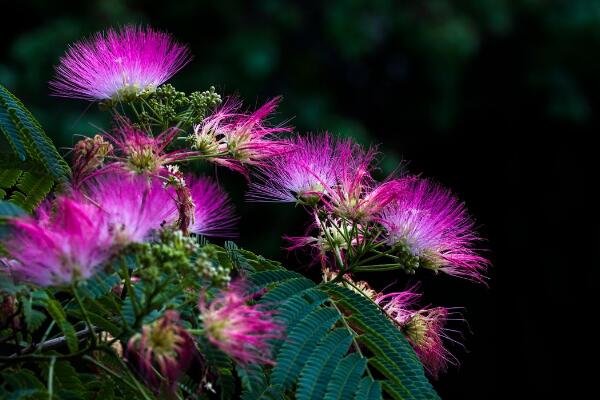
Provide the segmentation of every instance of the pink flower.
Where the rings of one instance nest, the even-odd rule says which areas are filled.
[[[117,161],[106,166],[103,170],[109,170],[117,168],[134,172],[140,174],[144,173],[157,175],[165,171],[165,167],[169,164],[177,162],[193,156],[199,155],[198,153],[180,149],[167,152],[166,149],[176,137],[178,132],[177,128],[171,128],[166,130],[156,137],[149,135],[133,125],[125,118],[125,117],[117,116],[115,120],[115,128],[113,134],[105,134],[115,145],[115,154]]]
[[[468,215],[464,206],[447,190],[426,180],[408,179],[404,189],[393,204],[383,210],[380,215],[380,221],[386,231],[386,240],[390,246],[397,246],[400,251],[406,252],[408,256],[414,258],[415,267],[421,266],[434,270],[483,282],[482,271],[486,268],[488,261],[476,253],[474,246],[479,239],[473,229],[474,222]]]
[[[332,188],[336,186],[336,178],[340,169],[339,156],[343,148],[348,147],[348,142],[333,139],[327,134],[323,135],[303,137],[297,135],[291,142],[293,147],[291,151],[273,159],[265,165],[258,168],[258,173],[256,177],[256,181],[251,183],[248,198],[253,201],[298,202],[305,204],[316,204],[326,192],[325,188]]]
[[[231,237],[235,236],[234,227],[238,219],[235,215],[233,206],[227,194],[211,179],[205,177],[201,178],[188,177],[187,182],[195,207],[194,220],[190,226],[189,230],[194,233],[206,236]]]
[[[371,220],[381,209],[394,200],[398,193],[402,190],[404,185],[402,180],[392,180],[381,183],[375,182],[371,175],[372,166],[376,152],[372,149],[366,150],[350,141],[346,141],[337,146],[335,162],[335,185],[324,184],[324,191],[326,195],[322,199],[327,209],[336,215],[351,220],[365,222]]]
[[[46,202],[39,208],[37,218],[27,217],[11,220],[10,224],[12,228],[12,235],[2,243],[9,254],[15,261],[10,264],[10,272],[19,280],[42,286],[52,286],[69,285],[81,279],[89,279],[112,255],[112,237],[105,229],[105,215],[97,207],[64,197],[58,197],[54,203],[54,211],[50,202]]]
[[[427,371],[436,379],[440,372],[446,372],[448,363],[456,363],[455,358],[445,347],[443,339],[453,340],[447,336],[445,326],[450,314],[449,310],[443,307],[427,308],[418,308],[414,305],[421,296],[412,289],[405,291],[376,296],[375,300],[392,320],[396,322],[412,346]]]
[[[274,312],[261,309],[259,305],[250,305],[246,304],[255,296],[244,295],[244,285],[238,282],[233,284],[226,290],[221,291],[210,304],[206,304],[204,294],[200,295],[199,307],[205,332],[210,342],[241,364],[255,363],[266,364],[275,364],[271,358],[269,340],[279,338],[281,334],[281,327],[273,322],[272,317]]]
[[[251,114],[245,114],[240,112],[241,103],[235,100],[228,101],[217,111],[212,115],[208,117],[200,124],[194,127],[194,132],[192,139],[194,143],[192,147],[208,157],[208,159],[218,164],[239,172],[246,174],[248,165],[262,165],[267,160],[290,150],[290,142],[277,140],[276,135],[283,132],[289,132],[292,128],[282,127],[272,127],[267,125],[266,120],[275,110],[280,99],[275,97]]]
[[[93,101],[98,100],[119,100],[136,96],[141,93],[151,91],[169,79],[191,59],[187,48],[173,41],[168,34],[149,28],[126,26],[117,31],[110,29],[104,33],[100,32],[89,38],[73,44],[62,58],[56,69],[56,75],[50,86],[54,95],[62,97],[75,98]]]
[[[131,362],[136,365],[140,372],[153,387],[158,391],[161,382],[166,383],[167,387],[172,391],[177,381],[189,367],[195,354],[195,347],[193,339],[181,324],[177,311],[167,310],[164,315],[151,324],[144,325],[141,332],[131,337],[128,344],[127,355]]]
[[[105,173],[87,181],[82,190],[81,197],[87,199],[100,210],[107,230],[113,238],[116,245],[120,246],[133,242],[141,242],[147,239],[151,233],[166,225],[172,224],[177,220],[178,214],[174,191],[170,188],[166,189],[159,179],[123,173]]]

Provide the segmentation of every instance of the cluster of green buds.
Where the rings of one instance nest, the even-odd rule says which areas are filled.
[[[206,245],[200,249],[194,261],[193,267],[198,275],[203,277],[204,280],[208,282],[213,286],[221,287],[225,287],[230,281],[231,268],[226,265],[220,264],[218,256],[218,252],[216,248],[210,245]]]
[[[183,273],[190,270],[191,258],[198,250],[198,244],[195,239],[184,235],[180,230],[165,230],[161,231],[159,241],[134,245],[133,249],[136,255],[141,268],[139,272],[140,277],[146,281],[158,281],[163,274]]]
[[[184,92],[176,90],[171,84],[164,84],[159,87],[153,92],[142,98],[142,110],[140,113],[140,120],[142,124],[148,125],[157,124],[163,127],[171,126],[178,124],[183,128],[192,123],[202,120],[206,115],[208,111],[222,102],[220,95],[216,92],[214,87],[210,87],[209,90],[192,92],[188,95]]]

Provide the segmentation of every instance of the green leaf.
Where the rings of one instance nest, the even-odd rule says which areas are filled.
[[[338,328],[327,335],[314,350],[301,371],[296,396],[297,400],[322,399],[325,393],[328,382],[337,364],[347,352],[353,338],[346,328]]]
[[[0,84],[0,131],[3,132],[16,156],[21,160],[32,159],[40,162],[47,173],[57,181],[62,182],[67,181],[70,174],[70,169],[42,128],[40,124],[15,96],[10,91]]]
[[[271,379],[272,383],[280,385],[286,390],[291,388],[306,361],[309,357],[315,347],[325,335],[326,333],[340,317],[335,310],[327,308],[322,308],[314,311],[298,323],[288,335],[276,358],[276,365],[272,373]]]
[[[37,207],[42,200],[46,197],[54,185],[54,181],[45,175],[38,175],[26,172],[20,176],[15,190],[10,197],[10,201],[18,205],[28,212],[30,212]]]
[[[354,400],[378,400],[382,399],[382,394],[381,383],[372,379],[372,378],[367,376],[362,379],[359,385],[358,390],[355,395]]]
[[[344,400],[353,398],[355,391],[357,390],[360,378],[364,372],[367,362],[367,360],[363,358],[356,352],[345,357],[338,365],[332,375],[327,388],[324,400]]]
[[[14,217],[20,217],[26,215],[26,212],[22,208],[15,204],[10,202],[0,200],[0,219]]]

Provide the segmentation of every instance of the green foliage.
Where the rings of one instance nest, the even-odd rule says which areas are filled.
[[[0,165],[0,199],[5,198],[8,192],[11,190],[10,201],[20,206],[30,213],[50,191],[55,182],[64,183],[68,180],[70,173],[69,167],[59,154],[52,142],[34,117],[10,91],[0,84],[0,128],[13,153],[2,153]]]
[[[397,328],[382,313],[377,306],[364,296],[337,284],[325,284],[317,285],[296,273],[282,269],[270,269],[262,270],[258,267],[249,277],[254,284],[268,289],[259,302],[276,311],[276,318],[286,329],[285,338],[274,345],[276,365],[272,370],[266,371],[267,379],[261,382],[262,391],[269,389],[281,394],[294,392],[297,399],[382,399],[382,388],[389,397],[400,399],[431,399],[437,396],[424,374],[423,368],[408,342]]]

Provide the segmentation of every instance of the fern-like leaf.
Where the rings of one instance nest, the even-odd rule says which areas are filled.
[[[17,98],[10,91],[0,84],[0,129],[5,135],[14,153],[23,161],[30,159],[38,161],[42,164],[48,174],[53,177],[55,181],[62,182],[67,181],[70,174],[70,170],[68,166],[44,131],[39,123]]]
[[[353,398],[359,384],[359,381],[365,370],[367,360],[356,353],[354,353],[345,357],[338,365],[332,375],[327,388],[324,400],[343,400]]]
[[[346,328],[337,328],[326,336],[313,351],[310,357],[306,362],[300,374],[296,396],[297,400],[318,400],[322,399],[326,391],[327,385],[336,366],[348,350],[352,341],[352,337]]]

